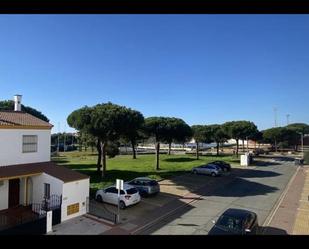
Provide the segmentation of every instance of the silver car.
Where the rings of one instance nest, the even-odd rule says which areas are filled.
[[[206,164],[208,165],[203,165],[196,167],[195,167],[192,169],[192,173],[197,174],[204,174],[214,176],[218,176],[222,174],[222,169],[214,164]]]
[[[147,177],[139,177],[125,183],[128,184],[138,189],[139,192],[141,196],[146,196],[156,194],[160,192],[160,186],[157,181]]]

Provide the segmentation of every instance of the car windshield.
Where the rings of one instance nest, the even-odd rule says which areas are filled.
[[[126,190],[127,194],[134,194],[138,192],[139,191],[135,188],[131,188]]]
[[[223,215],[219,218],[219,219],[216,224],[217,226],[223,228],[224,230],[235,231],[233,232],[238,232],[242,231],[243,222],[241,219],[234,217]]]

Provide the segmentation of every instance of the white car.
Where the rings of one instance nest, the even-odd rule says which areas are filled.
[[[136,188],[131,186],[132,185],[124,184],[123,188],[124,189],[120,191],[120,199],[119,206],[122,210],[123,209],[131,205],[137,204],[141,199],[139,192]],[[109,203],[114,205],[118,205],[118,190],[115,185],[99,190],[96,193],[95,197],[97,201]]]

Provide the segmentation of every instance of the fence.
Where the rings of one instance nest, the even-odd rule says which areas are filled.
[[[114,223],[115,225],[117,222],[117,214],[107,209],[104,203],[99,203],[93,199],[88,201],[88,213],[95,216],[100,218],[105,219]]]
[[[61,202],[62,196],[52,195],[49,199],[45,199],[42,203],[34,203],[28,206],[24,207],[25,206],[9,209],[5,212],[0,213],[0,234],[46,234],[46,217],[47,211],[53,210],[53,219],[52,224],[55,225],[61,222]]]

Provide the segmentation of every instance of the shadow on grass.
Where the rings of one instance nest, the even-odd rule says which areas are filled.
[[[67,157],[62,157],[64,158],[52,158],[52,162],[55,162],[57,164],[62,163],[60,164],[65,163],[69,163],[70,161],[65,158]]]
[[[171,162],[189,162],[197,160],[195,158],[181,157],[179,158],[169,158],[163,159],[164,161]]]

